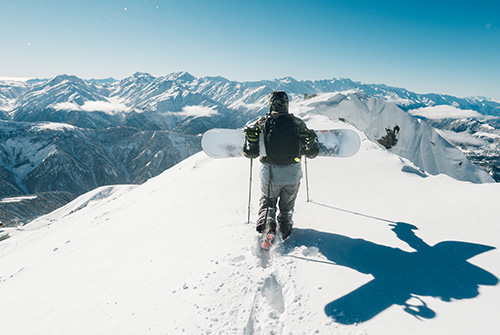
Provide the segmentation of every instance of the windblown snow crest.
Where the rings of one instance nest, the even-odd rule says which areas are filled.
[[[370,140],[381,145],[391,152],[409,160],[422,170],[430,174],[435,175],[442,173],[462,181],[470,181],[476,183],[487,183],[494,182],[493,178],[484,170],[470,162],[460,150],[449,143],[425,122],[414,118],[393,104],[369,96],[361,92],[338,93],[324,94],[297,104],[294,109],[298,113],[304,116],[308,113],[324,115],[332,120],[339,119],[354,126],[365,133]]]

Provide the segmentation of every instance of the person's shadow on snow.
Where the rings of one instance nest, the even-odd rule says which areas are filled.
[[[407,252],[400,249],[378,244],[362,239],[356,239],[336,234],[322,232],[311,229],[296,229],[283,245],[288,251],[298,246],[317,247],[326,258],[338,265],[348,267],[365,274],[371,274],[374,278],[364,285],[325,306],[325,313],[339,323],[350,324],[365,322],[395,304],[403,306],[405,311],[419,318],[433,318],[437,314],[420,299],[415,296],[430,296],[449,302],[453,299],[464,299],[477,297],[479,293],[479,285],[497,285],[498,277],[468,262],[467,259],[481,253],[495,249],[494,247],[472,243],[453,241],[444,241],[432,246],[428,245],[413,232],[419,228],[406,223],[398,222],[391,225],[398,238],[417,251]]]

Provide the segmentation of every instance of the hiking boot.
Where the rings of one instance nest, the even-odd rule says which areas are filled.
[[[264,217],[258,220],[256,227],[257,232],[262,233],[267,229],[272,229],[276,230],[276,222],[273,218],[269,217],[268,217],[266,222]]]
[[[291,221],[289,222],[281,222],[279,226],[279,229],[281,233],[283,241],[284,240],[285,240],[289,237],[293,230],[293,222]]]
[[[278,218],[279,230],[280,230],[282,237],[283,241],[284,240],[289,237],[289,236],[292,232],[293,228],[293,219],[292,221],[293,210],[288,210],[290,211],[284,211],[279,213]]]
[[[260,242],[262,249],[269,249],[276,237],[276,223],[273,219],[268,219],[267,223],[257,227],[261,229],[261,234]]]
[[[266,250],[269,249],[274,242],[276,238],[276,229],[270,228],[265,230],[264,231],[261,236],[261,247]]]

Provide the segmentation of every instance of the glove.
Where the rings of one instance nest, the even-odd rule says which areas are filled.
[[[246,141],[243,150],[244,156],[248,158],[257,158],[259,155],[259,140],[260,130],[258,126],[253,126],[255,127],[247,127],[244,129],[245,137]]]
[[[257,126],[253,126],[255,127],[248,127],[244,128],[245,136],[246,134],[246,139],[250,142],[258,142],[259,140],[260,128]]]
[[[310,134],[306,132],[303,132],[299,134],[299,136],[300,140],[303,146],[309,145],[314,140]],[[316,134],[312,135],[315,136],[315,135]]]
[[[316,133],[312,130],[308,130],[310,131],[305,131],[300,133],[299,136],[300,142],[302,146],[303,152],[306,156],[306,157],[311,159],[315,158],[318,154],[320,150],[319,149],[315,142],[316,138],[317,138]]]

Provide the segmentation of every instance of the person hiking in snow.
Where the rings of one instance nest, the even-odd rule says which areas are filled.
[[[311,158],[316,157],[320,150],[315,143],[316,135],[313,130],[308,129],[303,121],[288,111],[289,103],[288,95],[283,91],[274,91],[269,98],[270,109],[268,113],[252,125],[245,128],[245,145],[243,151],[246,158],[255,158],[261,155],[262,166],[261,171],[261,195],[259,213],[256,229],[264,237],[263,247],[267,249],[275,236],[278,227],[284,241],[291,234],[293,225],[292,216],[302,176],[301,155]],[[259,153],[259,136],[263,136],[265,153]],[[277,205],[280,209],[276,221]]]

